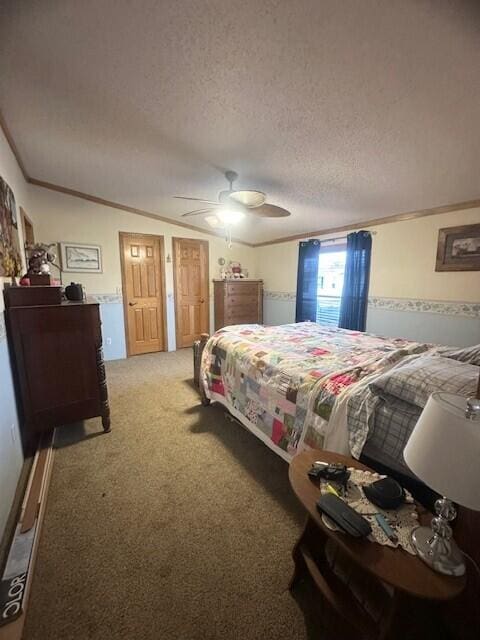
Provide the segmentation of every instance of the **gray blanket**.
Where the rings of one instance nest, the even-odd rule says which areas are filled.
[[[474,395],[480,370],[478,366],[436,353],[410,356],[386,373],[380,376],[361,394],[353,394],[348,401],[347,416],[350,439],[360,445],[355,453],[359,456],[362,451],[366,454],[389,466],[406,473],[411,473],[403,460],[403,450],[418,419],[431,393],[442,390],[468,397]],[[366,423],[368,427],[368,436],[362,442],[358,442],[358,435]]]

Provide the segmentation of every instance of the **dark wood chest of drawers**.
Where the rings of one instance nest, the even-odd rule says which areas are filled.
[[[229,325],[240,324],[263,323],[263,280],[214,280],[214,296],[215,330]]]
[[[109,407],[102,347],[101,326],[98,303],[66,303],[51,305],[25,306],[9,306],[6,298],[6,315],[8,335],[16,386],[22,441],[26,454],[34,448],[40,434],[55,427],[76,422],[101,415],[104,430],[108,431],[110,427]]]

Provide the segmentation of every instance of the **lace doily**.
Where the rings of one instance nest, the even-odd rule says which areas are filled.
[[[392,510],[381,509],[367,500],[362,491],[362,487],[382,478],[387,477],[376,473],[352,468],[348,468],[351,474],[348,482],[346,496],[339,493],[346,503],[367,519],[372,529],[368,539],[379,544],[392,547],[401,547],[411,554],[416,556],[416,552],[411,542],[411,534],[413,529],[419,526],[417,510],[413,498],[409,492],[405,490],[406,497],[405,501],[398,509]],[[389,539],[375,518],[375,514],[382,514],[398,538],[398,543]],[[330,520],[322,515],[323,520],[327,527],[341,530]],[[321,480],[320,490],[323,495],[328,492],[327,482]],[[338,490],[338,483],[329,483]]]

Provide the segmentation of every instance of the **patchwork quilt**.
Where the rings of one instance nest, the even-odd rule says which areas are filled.
[[[240,325],[226,327],[216,332],[208,341],[202,356],[201,380],[208,398],[221,403],[248,428],[286,459],[290,459],[303,448],[322,446],[324,429],[338,400],[348,390],[350,395],[355,385],[388,369],[407,355],[427,350],[431,345],[415,343],[402,339],[384,338],[368,334],[310,323],[297,323],[280,326]]]

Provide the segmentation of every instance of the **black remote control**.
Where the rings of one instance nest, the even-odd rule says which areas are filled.
[[[317,503],[317,509],[325,514],[340,527],[346,532],[355,537],[367,537],[371,532],[371,527],[368,521],[345,502],[336,496],[330,493],[321,496]]]

